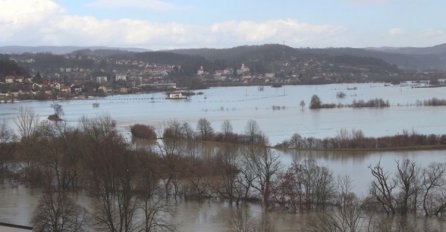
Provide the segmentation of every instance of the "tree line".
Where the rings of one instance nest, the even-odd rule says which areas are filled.
[[[378,98],[369,100],[368,101],[362,100],[355,100],[350,104],[341,104],[327,103],[323,103],[317,95],[313,95],[311,99],[309,108],[312,109],[334,108],[379,108],[390,107],[390,104],[388,100],[386,101],[382,99]],[[338,98],[342,98],[346,95],[339,94],[338,92],[337,96]]]
[[[446,135],[438,135],[434,134],[426,135],[413,132],[404,131],[400,134],[391,136],[375,137],[366,137],[361,130],[355,130],[349,131],[345,129],[341,129],[334,138],[325,138],[303,137],[298,133],[293,134],[291,138],[276,145],[274,147],[282,150],[291,149],[321,150],[352,149],[374,150],[379,149],[383,150],[390,149],[442,149],[446,147]]]

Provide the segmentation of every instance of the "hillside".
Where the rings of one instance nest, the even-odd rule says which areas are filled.
[[[330,57],[343,56],[366,57],[379,59],[397,66],[401,69],[411,71],[418,71],[433,70],[446,71],[446,44],[437,45],[437,46],[422,48],[366,48],[362,49],[354,48],[324,48],[320,49],[302,48],[293,48],[281,45],[245,46],[226,49],[188,49],[172,50],[176,53],[191,55],[199,55],[213,61],[220,60],[242,62],[249,62],[250,58],[255,57],[263,57],[278,58],[293,57],[310,58],[316,56],[319,58]]]
[[[273,44],[268,45],[254,46],[244,46],[226,49],[195,49],[173,50],[170,52],[187,55],[195,55],[202,56],[213,63],[216,66],[223,64],[230,67],[237,67],[242,63],[246,64],[254,69],[254,72],[272,72],[289,71],[290,67],[296,66],[299,63],[305,63],[304,66],[310,63],[319,63],[322,69],[333,69],[325,66],[335,67],[338,71],[346,71],[351,68],[358,69],[365,68],[373,72],[399,72],[396,67],[376,57],[367,55],[368,51],[358,49],[357,52],[344,52],[343,50],[321,49],[297,49],[283,45]],[[350,51],[357,51],[353,49]]]
[[[2,46],[0,49],[0,54],[12,54],[35,53],[50,53],[60,55],[71,53],[80,50],[116,50],[136,52],[142,52],[147,51],[147,49],[133,48],[116,48],[101,46],[82,47],[80,46]]]
[[[14,61],[9,59],[9,57],[5,55],[0,55],[0,78],[7,75],[25,75],[28,73],[27,72],[24,68],[20,66]]]

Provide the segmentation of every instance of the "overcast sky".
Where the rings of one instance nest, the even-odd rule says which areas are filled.
[[[209,47],[217,48],[270,43],[282,43],[294,47],[347,47],[392,46],[430,46],[446,42],[446,1],[442,0],[187,0],[0,0],[0,46],[13,45],[39,46],[44,45],[111,46],[158,49]]]

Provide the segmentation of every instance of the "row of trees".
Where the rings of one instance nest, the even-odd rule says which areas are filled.
[[[446,104],[446,99],[432,98],[427,100],[421,101],[422,100],[417,100],[416,105],[419,106],[445,106]]]
[[[181,123],[175,120],[167,123],[163,131],[159,132],[160,135],[158,136],[154,127],[149,125],[136,124],[130,127],[132,138],[154,140],[159,137],[165,139],[186,140],[194,140],[212,142],[227,142],[247,145],[252,144],[265,145],[267,141],[259,126],[256,121],[252,120],[248,121],[245,127],[245,132],[241,134],[234,133],[232,125],[228,120],[223,121],[221,128],[221,132],[216,132],[209,121],[205,118],[200,118],[197,123],[195,131],[188,122]]]
[[[446,146],[446,135],[437,135],[433,134],[429,135],[418,134],[414,132],[408,133],[410,132],[404,131],[403,133],[392,136],[376,137],[365,137],[361,130],[356,130],[348,131],[342,128],[334,138],[325,138],[321,139],[312,137],[305,138],[298,134],[293,134],[291,138],[275,146],[276,148],[285,149],[363,149],[367,149],[371,150],[376,149],[386,149],[407,148],[411,148],[415,149],[420,148],[442,148]]]
[[[311,99],[309,108],[311,109],[332,108],[342,108],[346,107],[355,108],[377,108],[390,107],[390,105],[389,101],[385,101],[382,99],[377,99],[379,98],[368,100],[369,101],[360,100],[356,101],[355,99],[352,103],[353,104],[341,104],[327,103],[323,103],[317,95],[313,95]]]

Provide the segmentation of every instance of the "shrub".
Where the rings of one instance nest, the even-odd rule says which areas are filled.
[[[139,124],[136,124],[132,126],[131,129],[132,136],[136,138],[140,138],[152,140],[156,139],[157,137],[153,127],[151,126]]]
[[[322,103],[320,99],[317,95],[313,95],[311,99],[310,105],[310,109],[317,109],[321,108],[321,105]]]

